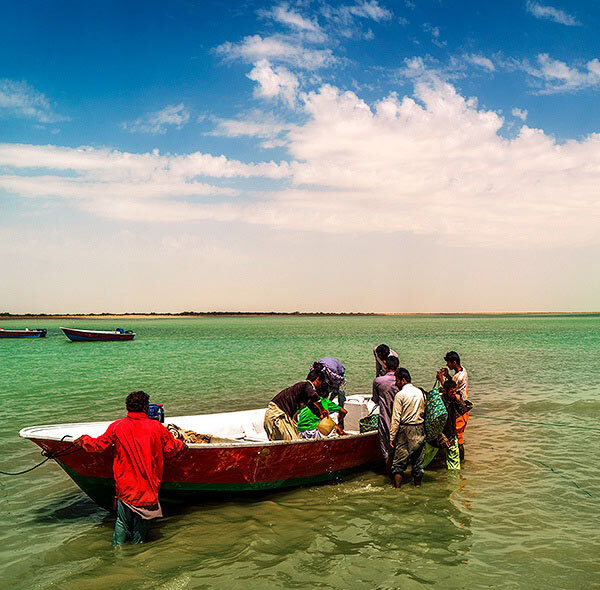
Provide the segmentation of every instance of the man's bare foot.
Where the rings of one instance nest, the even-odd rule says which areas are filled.
[[[402,484],[402,475],[401,473],[399,474],[394,474],[393,479],[394,487],[396,488],[400,488]]]
[[[417,477],[413,478],[413,485],[416,487],[421,487],[422,477]]]

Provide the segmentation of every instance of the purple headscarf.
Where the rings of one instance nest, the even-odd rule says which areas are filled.
[[[324,367],[324,378],[333,389],[338,390],[345,382],[345,368],[341,362],[334,358],[327,357],[315,362],[321,363]],[[313,370],[316,363],[312,363],[309,370]]]

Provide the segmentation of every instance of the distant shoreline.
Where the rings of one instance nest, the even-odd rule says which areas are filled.
[[[192,312],[170,313],[125,313],[119,314],[115,313],[65,314],[20,314],[0,313],[0,320],[55,320],[59,319],[72,320],[87,319],[91,320],[144,319],[204,319],[218,317],[350,317],[486,317],[509,316],[521,317],[528,316],[589,316],[600,315],[600,312],[565,312],[557,311],[555,312],[460,312],[452,313],[448,312],[430,313],[358,313],[343,312],[339,313],[319,312]]]

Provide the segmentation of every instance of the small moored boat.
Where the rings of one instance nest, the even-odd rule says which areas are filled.
[[[129,341],[134,339],[135,333],[131,330],[124,330],[120,328],[110,331],[104,331],[84,330],[65,328],[60,328],[70,341]]]
[[[347,436],[295,441],[269,441],[263,427],[265,409],[190,416],[167,417],[164,421],[195,432],[212,434],[214,442],[206,444],[187,444],[185,450],[176,457],[166,462],[160,497],[162,501],[175,501],[193,503],[207,493],[222,492],[249,492],[313,484],[338,479],[348,474],[366,469],[382,462],[377,431],[359,433],[359,419],[367,415],[369,396],[353,395],[348,397],[345,406],[348,411],[345,421]],[[29,439],[50,454],[64,453],[56,458],[57,463],[92,500],[108,509],[112,508],[114,493],[111,452],[91,454],[79,449],[70,449],[70,441],[84,434],[100,436],[111,422],[95,422],[31,427],[20,430],[20,436]]]
[[[7,330],[0,328],[0,338],[41,338],[46,337],[47,331],[46,329],[35,329],[31,330],[27,328],[24,330]]]

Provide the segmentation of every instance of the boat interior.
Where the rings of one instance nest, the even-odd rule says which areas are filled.
[[[165,417],[165,424],[173,424],[185,430],[189,430],[202,434],[208,434],[213,437],[210,445],[216,446],[224,444],[263,444],[269,442],[263,426],[265,408],[222,413],[182,416]],[[84,434],[96,437],[104,433],[111,421],[38,426],[25,428],[20,431],[20,436],[24,438],[60,441],[64,436],[66,440],[73,440]],[[345,418],[344,429],[350,435],[359,435],[359,420],[376,411],[376,406],[371,400],[371,395],[352,395],[347,397],[344,406],[348,413]],[[272,444],[281,444],[281,441],[273,441]],[[191,447],[208,445],[200,445],[190,444]]]

